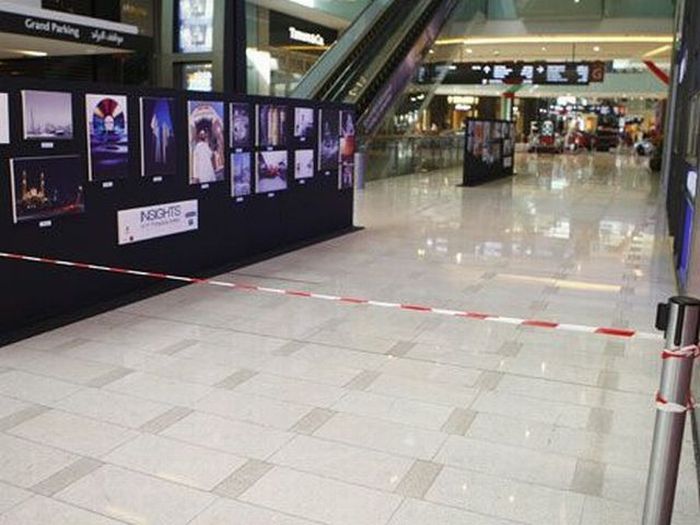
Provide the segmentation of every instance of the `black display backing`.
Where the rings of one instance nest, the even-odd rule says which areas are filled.
[[[463,171],[463,181],[461,185],[466,187],[475,186],[506,177],[514,176],[514,166],[515,142],[514,129],[511,128],[512,152],[509,156],[511,160],[510,166],[504,166],[503,142],[503,138],[501,137],[497,146],[500,152],[500,156],[498,162],[488,163],[483,161],[472,154],[469,150],[469,122],[492,123],[507,123],[512,125],[513,121],[503,120],[481,119],[466,119]]]
[[[288,190],[270,194],[248,195],[240,202],[230,196],[230,146],[226,144],[225,154],[227,161],[225,182],[211,183],[208,189],[188,183],[187,100],[213,100],[226,102],[225,117],[227,139],[230,102],[249,102],[254,109],[256,104],[271,103],[315,108],[318,119],[318,110],[352,110],[351,106],[280,98],[215,94],[156,89],[134,89],[118,86],[53,82],[49,89],[41,80],[4,79],[1,91],[10,93],[11,145],[0,145],[0,251],[183,275],[202,276],[217,268],[229,268],[353,230],[353,190],[338,190],[337,176],[328,177],[318,172],[303,185],[294,179],[292,137],[288,135]],[[0,259],[0,344],[38,326],[56,326],[55,320],[76,318],[105,304],[124,301],[162,290],[164,286],[150,279],[42,264]],[[51,226],[42,228],[38,222],[13,224],[9,158],[81,154],[85,172],[85,214],[53,218]],[[87,182],[85,97],[87,93],[128,95],[129,178],[112,181],[114,186],[105,188],[101,181]],[[176,99],[177,175],[159,181],[141,177],[139,128],[140,116],[139,100],[141,96],[171,97]],[[121,246],[117,242],[117,211],[132,208],[192,199],[199,200],[199,230]],[[74,140],[55,141],[53,149],[43,149],[40,141],[22,141],[21,89],[46,89],[72,92],[73,98]],[[318,150],[315,140],[295,148]],[[253,146],[252,152],[263,150]]]

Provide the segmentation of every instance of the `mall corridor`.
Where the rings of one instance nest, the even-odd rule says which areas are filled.
[[[659,380],[661,340],[639,338],[627,339],[315,299],[190,285],[0,349],[0,523],[104,524],[119,523],[286,525],[556,525],[633,524],[640,520],[654,419],[653,395]],[[655,305],[676,291],[658,176],[650,173],[643,159],[625,155],[519,155],[516,177],[473,188],[459,188],[459,169],[374,181],[356,194],[356,223],[366,229],[220,276],[224,280],[286,289],[584,325],[626,327],[652,333]],[[692,525],[700,520],[691,433],[687,431],[673,524]]]

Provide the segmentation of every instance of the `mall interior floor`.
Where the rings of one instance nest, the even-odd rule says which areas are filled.
[[[195,284],[0,349],[0,524],[121,523],[288,525],[382,525],[631,524],[639,521],[655,413],[652,398],[659,379],[661,341],[610,337],[273,294],[233,291]],[[224,275],[220,278],[292,289],[599,326],[627,326],[651,332],[656,302],[674,293],[670,253],[656,177],[648,172],[643,161],[623,154],[520,156],[517,177],[470,189],[458,188],[459,169],[373,182],[357,195],[357,223],[367,229]],[[698,524],[699,511],[690,432],[686,433],[674,524]]]

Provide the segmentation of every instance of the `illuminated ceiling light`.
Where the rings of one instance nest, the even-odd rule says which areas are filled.
[[[499,50],[495,50],[494,49],[493,54],[496,56],[500,55],[500,51]]]
[[[473,49],[469,48],[467,48],[466,51],[468,54],[472,54],[473,53]]]
[[[665,45],[660,47],[659,47],[644,54],[643,57],[651,57],[660,54],[662,54],[672,49],[672,45]]]
[[[565,44],[578,43],[603,44],[608,43],[644,43],[673,44],[673,35],[607,35],[585,34],[554,34],[552,35],[527,35],[504,37],[484,37],[440,39],[436,43],[440,45],[452,45],[456,44],[473,45],[531,44],[552,44],[561,43]]]
[[[548,51],[547,50],[546,46],[542,46],[541,50],[544,52]]]
[[[595,52],[599,52],[601,50],[600,46],[597,46],[597,45],[593,47],[593,51]]]
[[[25,56],[32,57],[44,57],[48,56],[48,53],[43,51],[21,50],[9,50],[11,51]]]

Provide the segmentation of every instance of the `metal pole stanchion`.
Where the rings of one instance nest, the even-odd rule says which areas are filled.
[[[656,328],[665,331],[666,349],[663,354],[663,361],[660,387],[657,396],[657,411],[642,525],[670,525],[672,516],[686,414],[690,401],[690,391],[693,363],[696,353],[700,316],[700,300],[687,297],[672,297],[667,304],[661,304],[657,313]]]
[[[367,151],[357,151],[354,157],[355,165],[355,169],[356,189],[364,189],[365,185],[365,177],[367,165]]]

